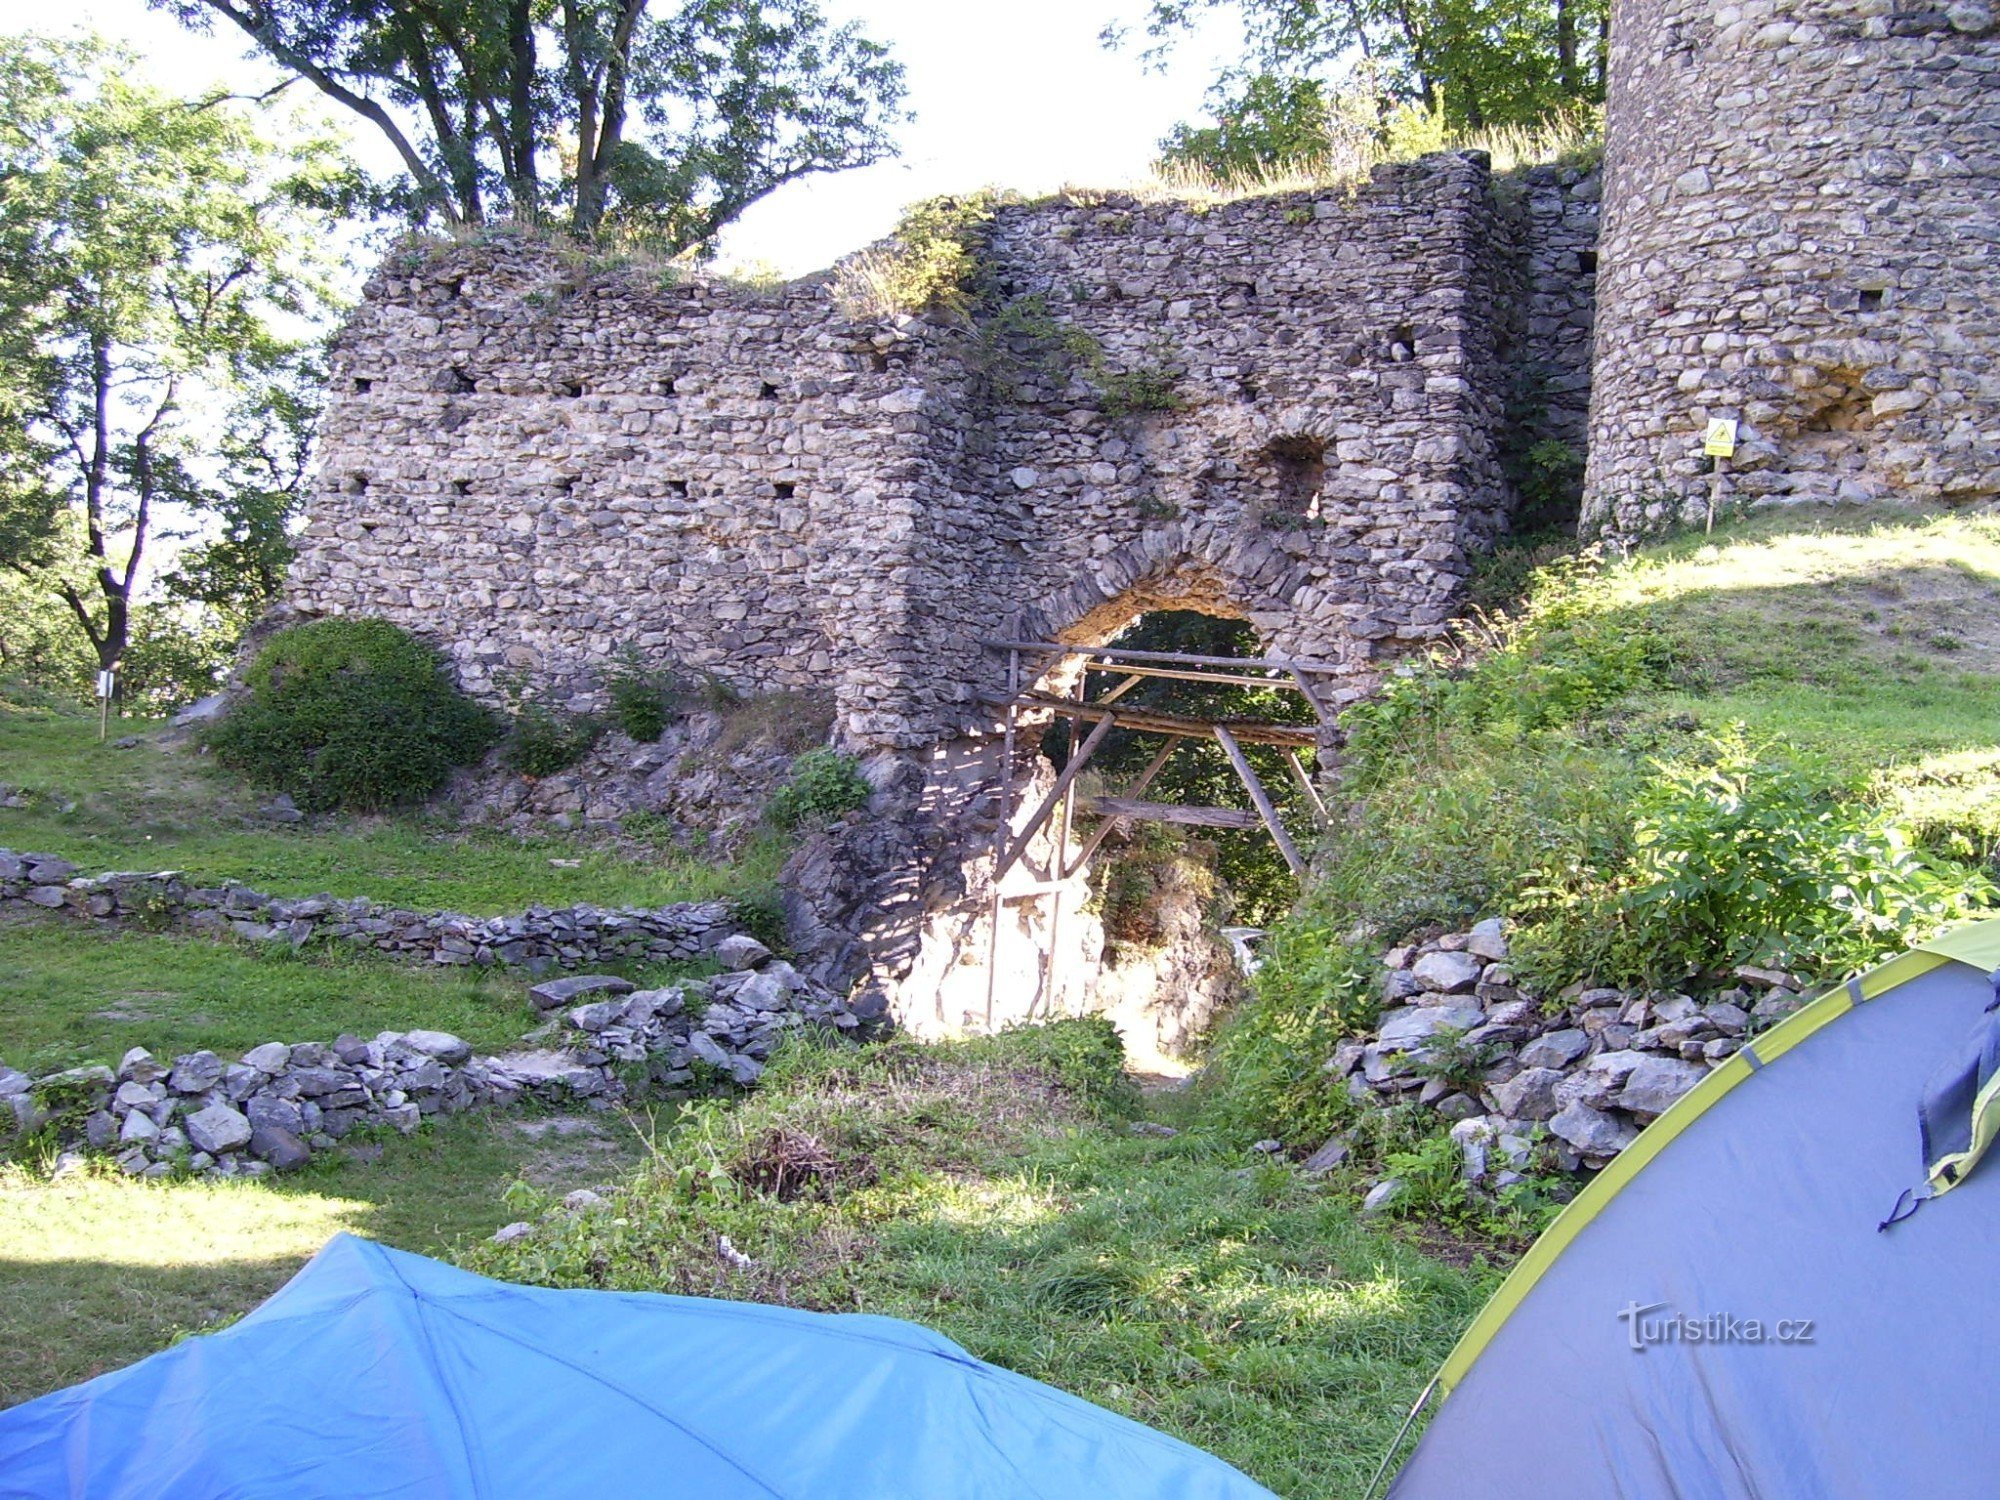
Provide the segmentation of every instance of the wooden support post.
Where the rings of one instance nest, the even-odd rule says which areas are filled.
[[[1124,818],[1188,826],[1235,830],[1253,829],[1261,825],[1256,812],[1242,809],[1142,801],[1128,798],[1099,797],[1085,800],[1085,810],[1111,819]]]
[[[1065,799],[1070,789],[1116,720],[1108,713],[1099,722],[1070,759],[1057,781],[997,865],[993,877],[995,885],[1023,855],[1035,836]]]
[[[1311,778],[1304,768],[1296,750],[1288,748],[1285,752],[1287,763],[1296,781],[1313,811],[1317,825],[1323,832],[1330,824],[1330,814]]]
[[[1217,724],[1213,726],[1214,735],[1225,751],[1294,876],[1303,881],[1306,874],[1305,862],[1282,824],[1268,795],[1237,741],[1225,725]]]
[[[1016,740],[1017,701],[1021,688],[1021,657],[1019,649],[1009,649],[1008,702],[1006,706],[1003,743],[1002,802],[995,837],[996,861],[1004,856],[1013,807],[1013,777]],[[986,1026],[991,1031],[996,993],[999,946],[1003,903],[999,891],[999,867],[996,862],[990,920],[988,964],[988,981],[986,989]]]
[[[1181,742],[1181,736],[1170,736],[1165,744],[1126,792],[1127,797],[1135,797],[1146,789],[1162,769]],[[1107,820],[1094,830],[1077,857],[1064,873],[1066,877],[1080,872],[1116,826],[1114,821]]]
[[[1320,722],[1324,725],[1332,725],[1335,721],[1335,713],[1322,698],[1306,672],[1297,667],[1292,666],[1289,670],[1301,693],[1312,706]]]
[[[1109,704],[1141,684],[1145,679],[1143,674],[1128,674],[1124,681],[1114,687],[1095,701],[1101,704]]]

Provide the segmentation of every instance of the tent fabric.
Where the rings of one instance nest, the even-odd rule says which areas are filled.
[[[950,1340],[912,1323],[866,1315],[829,1315],[720,1300],[514,1286],[341,1234],[269,1301],[226,1331],[192,1339],[125,1369],[0,1413],[0,1496],[9,1500],[367,1496],[372,1500],[594,1496],[844,1500],[874,1497],[1147,1500],[1250,1500],[1270,1493],[1210,1455],[1075,1397],[975,1359]]]
[[[2000,958],[2000,922],[1985,922],[1895,961],[1774,1028],[1641,1135],[1624,1178],[1558,1221],[1532,1274],[1503,1288],[1475,1346],[1449,1372],[1451,1389],[1390,1492],[1394,1500],[1532,1500],[1561,1495],[1643,1500],[1742,1500],[1805,1496],[1852,1500],[1992,1494],[2000,1467],[2000,1430],[1986,1418],[1984,1394],[2000,1361],[2000,1322],[1985,1291],[2000,1238],[2000,1168],[1969,1172],[1950,1195],[1882,1233],[1883,1213],[1923,1170],[1919,1109],[1941,1066],[1960,1055],[1994,995],[1988,969]]]

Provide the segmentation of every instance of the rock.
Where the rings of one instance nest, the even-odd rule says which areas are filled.
[[[169,722],[173,728],[186,728],[216,722],[226,715],[229,704],[228,694],[214,694],[199,699],[174,714]]]
[[[566,1018],[569,1025],[578,1030],[588,1033],[596,1033],[623,1020],[627,1002],[620,999],[587,1003],[571,1008]]]
[[[1251,1150],[1256,1153],[1275,1156],[1282,1154],[1284,1147],[1280,1140],[1273,1138],[1266,1138],[1253,1143]]]
[[[1651,1006],[1652,1021],[1656,1026],[1687,1021],[1699,1015],[1699,1006],[1691,997],[1681,994],[1672,994],[1654,1001]]]
[[[1762,966],[1744,964],[1733,969],[1733,977],[1748,983],[1797,991],[1802,988],[1801,981],[1784,971]]]
[[[620,996],[632,993],[636,987],[631,981],[615,976],[603,975],[570,976],[535,985],[527,992],[537,1008],[544,1010],[554,1009],[582,995],[597,993]]]
[[[1389,1211],[1403,1194],[1405,1186],[1403,1179],[1395,1177],[1388,1177],[1375,1184],[1364,1197],[1360,1212],[1365,1216],[1378,1216]]]
[[[1476,1183],[1484,1180],[1488,1174],[1488,1148],[1497,1133],[1493,1124],[1484,1117],[1472,1117],[1461,1120],[1452,1126],[1448,1136],[1459,1149],[1461,1158],[1461,1175],[1468,1181]]]
[[[1638,1115],[1655,1116],[1665,1112],[1672,1104],[1707,1076],[1708,1070],[1705,1066],[1677,1058],[1647,1055],[1643,1057],[1629,1073],[1617,1100],[1618,1106]]]
[[[158,1136],[159,1128],[146,1114],[135,1111],[127,1115],[119,1132],[119,1141],[129,1144],[149,1142]]]
[[[1333,1055],[1322,1067],[1323,1072],[1336,1076],[1344,1076],[1360,1065],[1367,1050],[1367,1044],[1357,1039],[1350,1039],[1338,1044]]]
[[[473,1056],[470,1044],[453,1034],[437,1031],[419,1029],[403,1033],[402,1040],[405,1045],[442,1063],[455,1066],[465,1063]]]
[[[1323,1175],[1339,1167],[1351,1153],[1351,1144],[1345,1136],[1336,1135],[1331,1137],[1301,1164],[1301,1170],[1308,1175]]]
[[[1982,35],[1992,30],[1995,23],[1995,14],[1992,6],[1983,0],[1956,0],[1945,9],[1946,20],[1955,30],[1965,34]]]
[[[217,1086],[223,1078],[225,1065],[220,1057],[212,1051],[204,1050],[176,1058],[168,1083],[174,1091],[185,1094],[203,1093]]]
[[[1589,1036],[1580,1029],[1570,1028],[1546,1033],[1525,1045],[1518,1054],[1521,1063],[1530,1070],[1562,1069],[1589,1051]]]
[[[1469,953],[1440,952],[1428,953],[1417,960],[1409,971],[1423,989],[1437,993],[1452,994],[1467,992],[1476,987],[1485,964]]]
[[[1175,1128],[1158,1122],[1148,1121],[1135,1121],[1128,1126],[1128,1133],[1133,1135],[1167,1139],[1176,1137],[1179,1133]]]
[[[1707,1006],[1702,1013],[1705,1020],[1718,1031],[1730,1036],[1740,1036],[1748,1027],[1750,1020],[1749,1013],[1740,1007],[1726,1002],[1719,1002]]]
[[[499,1228],[490,1238],[490,1242],[497,1245],[504,1245],[514,1242],[531,1234],[533,1227],[529,1222],[517,1221]]]
[[[93,1149],[104,1150],[110,1148],[119,1139],[120,1125],[118,1118],[109,1111],[101,1110],[89,1113],[84,1122],[85,1138]]]
[[[1755,1003],[1751,1015],[1760,1026],[1774,1023],[1797,1011],[1803,1003],[1796,994],[1786,990],[1774,988]]]
[[[1504,921],[1493,917],[1475,924],[1467,935],[1466,952],[1491,962],[1503,962],[1510,956]]]
[[[713,949],[715,958],[731,971],[742,971],[755,969],[773,957],[770,949],[754,937],[744,933],[737,933],[723,939]]]
[[[241,1148],[251,1142],[253,1130],[246,1116],[224,1104],[214,1104],[188,1117],[185,1127],[189,1141],[198,1149],[217,1155]]]
[[[1445,1031],[1463,1032],[1471,1029],[1483,1020],[1483,1014],[1477,1007],[1469,1005],[1442,1005],[1427,1007],[1413,1007],[1387,1013],[1381,1020],[1378,1031],[1379,1046],[1385,1051],[1414,1049]]]
[[[1611,1156],[1629,1146],[1639,1133],[1635,1128],[1588,1104],[1576,1102],[1564,1107],[1547,1122],[1550,1133],[1569,1143],[1586,1156]]]
[[[37,886],[29,889],[25,894],[25,898],[28,902],[49,909],[60,908],[66,903],[65,891],[60,886]]]
[[[32,886],[58,886],[66,883],[76,875],[76,867],[71,863],[50,855],[26,855],[26,878]]]
[[[1489,1091],[1499,1112],[1513,1120],[1546,1121],[1558,1111],[1556,1090],[1564,1081],[1565,1075],[1554,1067],[1528,1067],[1508,1081],[1492,1086]]]
[[[252,1155],[269,1163],[276,1170],[281,1172],[295,1169],[309,1161],[311,1153],[304,1141],[291,1131],[275,1124],[252,1129],[248,1142],[249,1149]]]
[[[155,1060],[150,1052],[140,1047],[134,1047],[125,1053],[117,1071],[118,1078],[146,1084],[167,1076],[169,1069]]]
[[[27,1095],[32,1087],[32,1080],[27,1073],[0,1065],[0,1097],[11,1095]]]
[[[755,1084],[765,1070],[764,1064],[748,1056],[738,1055],[729,1060],[727,1067],[732,1079],[738,1086],[747,1087]]]
[[[607,1200],[594,1190],[584,1188],[575,1190],[565,1195],[562,1201],[564,1209],[574,1212],[584,1212],[604,1206]]]
[[[1470,1095],[1461,1091],[1449,1094],[1436,1103],[1435,1110],[1444,1119],[1456,1121],[1476,1116],[1482,1112],[1482,1105]]]
[[[244,1064],[264,1074],[274,1076],[285,1071],[290,1062],[290,1048],[284,1044],[272,1042],[260,1045],[245,1053],[242,1060]]]

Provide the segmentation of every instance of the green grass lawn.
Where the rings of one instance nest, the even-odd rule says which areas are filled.
[[[130,1046],[143,1046],[163,1057],[207,1046],[231,1058],[265,1041],[330,1041],[343,1030],[370,1037],[379,1030],[425,1028],[455,1032],[481,1049],[505,1047],[536,1024],[523,973],[436,969],[341,953],[254,948],[196,938],[132,934],[58,920],[25,917],[0,922],[0,1061],[36,1073],[85,1061],[115,1062]]]
[[[583,835],[520,837],[489,830],[460,830],[421,815],[329,819],[306,826],[275,826],[257,821],[254,810],[265,800],[149,721],[117,723],[110,743],[98,743],[96,720],[25,695],[0,694],[0,783],[29,792],[29,806],[0,809],[0,847],[58,854],[91,874],[113,869],[181,869],[205,881],[235,880],[276,895],[367,896],[386,903],[484,916],[517,912],[532,904],[654,905],[740,895],[770,886],[784,854],[777,841],[755,842],[737,860],[613,845]],[[139,734],[143,743],[121,751],[115,740]]]
[[[1126,1413],[1213,1451],[1287,1497],[1358,1497],[1418,1393],[1501,1274],[1483,1261],[1453,1266],[1357,1219],[1351,1198],[1197,1129],[1168,1140],[1131,1135],[1077,1022],[937,1048],[897,1043],[860,1054],[787,1053],[756,1095],[734,1106],[698,1106],[666,1134],[602,1212],[570,1216],[549,1203],[534,1233],[505,1247],[472,1246],[473,1268],[537,1284],[663,1290],[902,1316],[936,1328],[982,1357]],[[755,1263],[733,1269],[714,1253],[722,1233]]]
[[[640,1129],[615,1116],[459,1118],[360,1153],[373,1159],[335,1158],[286,1179],[259,1182],[133,1181],[101,1168],[52,1179],[24,1168],[0,1164],[0,1346],[0,1407],[144,1358],[182,1336],[235,1319],[271,1293],[334,1233],[346,1230],[433,1255],[487,1235],[516,1215],[505,1194],[521,1179],[557,1193],[612,1180],[642,1153]]]

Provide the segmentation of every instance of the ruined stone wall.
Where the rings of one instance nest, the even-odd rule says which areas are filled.
[[[1963,501],[2000,493],[2000,39],[1988,0],[1801,0],[1620,0],[1612,32],[1604,237],[1586,521],[1624,535],[1654,529],[1744,501]],[[1738,454],[1709,463],[1701,453],[1708,418],[1740,421]]]
[[[441,643],[471,690],[491,697],[510,673],[589,699],[619,649],[713,671],[745,689],[832,688],[849,745],[917,747],[987,724],[1001,664],[978,643],[1008,633],[1099,639],[1148,606],[1190,603],[1249,618],[1273,651],[1332,662],[1360,692],[1380,654],[1427,640],[1441,628],[1470,551],[1488,545],[1508,516],[1500,437],[1527,325],[1520,229],[1496,204],[1483,157],[1449,154],[1379,171],[1357,189],[1253,199],[1206,208],[1111,198],[1002,209],[981,258],[993,292],[977,327],[909,317],[856,322],[822,277],[769,293],[578,266],[545,248],[503,237],[385,263],[336,352],[319,491],[285,603],[294,612],[382,614]]]

